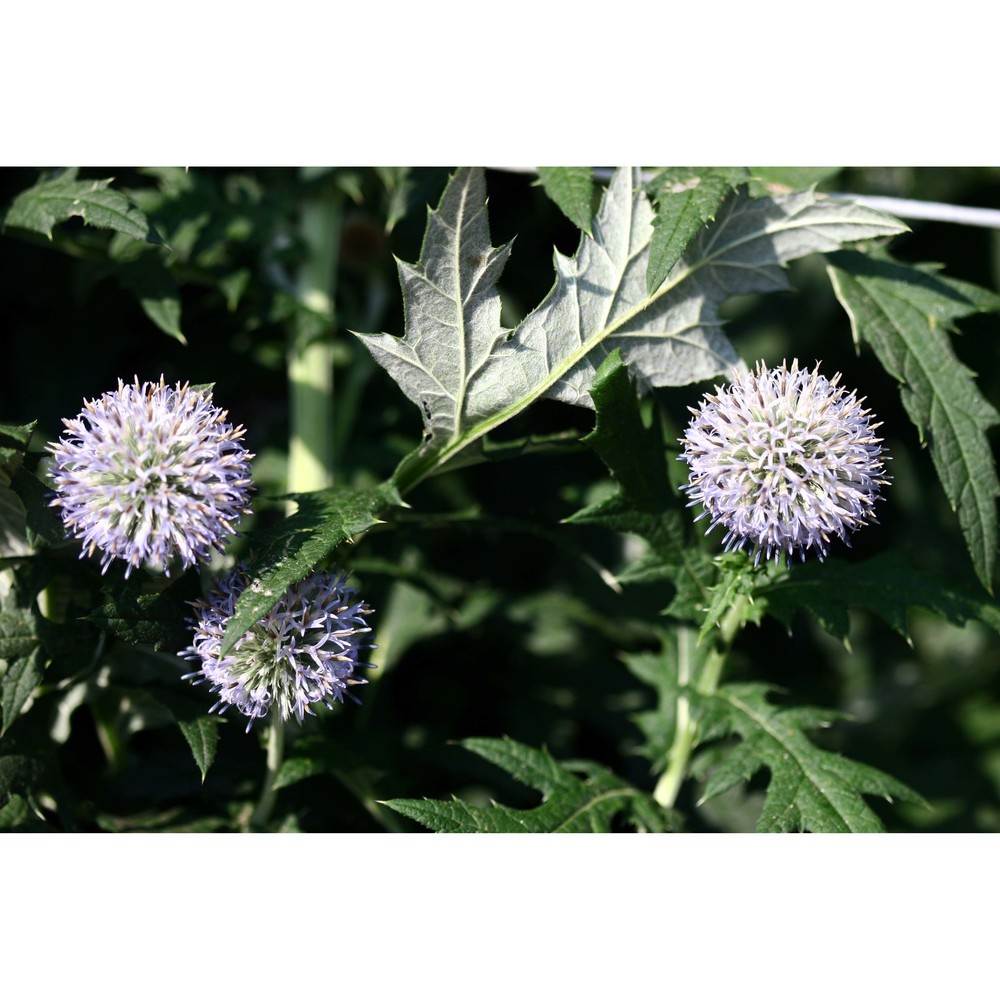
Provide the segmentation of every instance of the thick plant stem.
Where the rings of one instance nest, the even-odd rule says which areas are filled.
[[[272,712],[268,735],[266,774],[258,802],[249,822],[250,830],[260,830],[265,826],[272,812],[276,797],[275,781],[283,761],[285,724],[276,712]]]
[[[287,485],[289,493],[305,493],[332,486],[334,461],[333,354],[334,305],[341,227],[341,194],[335,190],[323,190],[303,200],[300,217],[300,236],[307,249],[307,255],[298,272],[297,285],[300,308],[290,325],[287,354],[287,372],[290,406],[289,451]],[[262,829],[270,817],[276,798],[275,780],[283,759],[285,738],[284,722],[272,707],[267,750],[267,767],[258,802],[250,821],[250,829]],[[303,170],[303,181],[309,181],[309,172]]]
[[[333,356],[334,305],[342,216],[341,194],[333,189],[314,194],[303,202],[300,218],[300,235],[309,253],[298,271],[297,282],[300,311],[292,321],[289,337],[287,360],[290,406],[290,426],[288,484],[289,492],[308,492],[332,486],[335,458]]]
[[[682,693],[678,698],[674,739],[667,757],[667,767],[657,784],[653,794],[659,804],[668,808],[674,805],[686,776],[691,755],[696,744],[697,726],[692,716],[688,697]],[[694,688],[700,695],[711,695],[717,689],[731,646],[743,623],[747,599],[739,596],[720,621],[720,634],[716,644],[704,659],[694,681]],[[692,630],[680,629],[678,635],[678,684],[682,689],[692,683],[696,645]]]

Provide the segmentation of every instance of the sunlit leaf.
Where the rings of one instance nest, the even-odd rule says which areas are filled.
[[[593,171],[591,167],[538,167],[539,180],[546,192],[571,222],[588,235],[592,235]]]
[[[44,178],[15,198],[5,216],[4,225],[39,232],[51,239],[53,226],[70,218],[79,217],[88,225],[117,231],[125,234],[133,239],[155,244],[162,244],[162,240],[143,213],[122,194],[110,187],[113,178],[98,180],[76,180],[77,170],[71,169],[57,176]]]
[[[397,471],[396,482],[404,489],[542,396],[590,408],[594,374],[605,357],[618,347],[639,387],[681,385],[722,374],[742,362],[722,331],[716,308],[730,295],[787,288],[783,264],[809,253],[833,251],[846,242],[893,234],[906,228],[892,218],[852,204],[821,200],[809,191],[786,197],[752,199],[741,193],[724,203],[714,224],[703,229],[652,296],[645,287],[654,212],[634,170],[618,170],[611,181],[594,222],[594,238],[584,236],[575,258],[555,254],[556,282],[546,299],[512,332],[501,327],[497,282],[511,249],[490,246],[483,171],[465,169],[455,174],[428,220],[419,264],[398,263],[405,308],[405,335],[363,334],[362,341],[424,415],[424,445]]]

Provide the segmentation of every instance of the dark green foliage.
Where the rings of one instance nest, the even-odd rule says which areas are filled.
[[[20,228],[40,233],[51,239],[54,225],[78,216],[88,225],[116,231],[132,239],[157,244],[164,242],[141,211],[119,192],[109,187],[113,179],[93,180],[77,180],[77,171],[73,168],[50,178],[44,178],[31,188],[18,195],[7,210],[3,220],[4,226]]]
[[[704,801],[750,779],[762,767],[770,772],[767,793],[757,827],[760,832],[807,830],[814,832],[879,832],[884,825],[865,803],[861,795],[877,795],[890,802],[894,799],[920,803],[921,797],[901,783],[878,770],[816,747],[805,737],[805,730],[826,727],[841,714],[812,708],[777,708],[768,701],[766,685],[727,685],[710,696],[694,696],[701,743],[736,734],[741,739],[721,757],[716,757],[702,797]]]
[[[546,192],[573,223],[586,234],[592,235],[591,223],[592,217],[593,183],[593,173],[591,167],[538,167],[539,180]]]
[[[872,347],[884,368],[899,381],[904,408],[918,430],[921,442],[928,439],[935,468],[952,508],[956,509],[976,572],[985,587],[992,591],[998,543],[996,501],[1000,486],[986,432],[1000,421],[1000,415],[977,388],[971,371],[957,359],[948,338],[956,319],[981,311],[1000,309],[1000,296],[940,276],[935,269],[909,267],[887,260],[846,251],[831,255],[830,273],[837,293],[851,317],[855,339]]]
[[[0,269],[5,276],[0,469],[0,830],[375,832],[424,828],[455,831],[1000,830],[1000,608],[981,587],[995,580],[997,482],[992,441],[1000,398],[995,251],[985,234],[948,226],[906,226],[880,214],[808,192],[811,186],[884,193],[885,175],[828,168],[674,168],[615,176],[582,167],[542,169],[539,178],[471,169],[167,169],[3,173]],[[879,519],[825,561],[754,567],[744,552],[726,554],[677,488],[686,473],[676,444],[702,392],[756,358],[814,362],[869,399],[893,458]],[[224,558],[175,578],[82,558],[53,506],[45,449],[87,397],[162,373],[166,379],[211,385],[256,455],[254,509]],[[208,712],[218,695],[187,682],[191,603],[240,562],[252,578],[226,636],[226,650],[296,582],[318,569],[344,569],[375,612],[360,699],[287,724],[270,817],[252,821],[268,768],[269,721]],[[285,367],[291,331],[332,343],[334,488],[286,497],[289,391]],[[335,291],[324,302],[297,285],[313,249],[300,220],[314,202],[339,206]],[[1000,195],[996,172],[899,172],[895,194],[992,204]],[[684,765],[669,796],[661,786],[675,760]]]
[[[747,179],[747,171],[742,168],[672,168],[657,173],[649,186],[656,205],[656,215],[646,279],[649,294],[656,292],[693,238],[701,228],[714,219],[722,203],[738,185]]]
[[[228,652],[243,633],[274,606],[291,584],[302,579],[339,546],[353,541],[355,535],[368,530],[377,523],[379,514],[400,501],[399,494],[390,483],[373,490],[334,489],[308,494],[293,494],[286,498],[296,503],[298,509],[278,527],[256,536],[257,549],[248,567],[250,583],[239,599],[223,640],[222,655]]]
[[[640,831],[663,832],[670,829],[672,820],[648,795],[625,784],[609,771],[590,762],[567,765],[560,764],[547,753],[508,739],[498,740],[479,738],[460,741],[460,745],[505,770],[519,781],[542,793],[543,803],[534,809],[514,809],[495,803],[489,806],[473,806],[455,798],[452,802],[398,799],[385,801],[385,805],[437,832],[468,833],[565,833],[610,832],[612,824],[619,816]]]

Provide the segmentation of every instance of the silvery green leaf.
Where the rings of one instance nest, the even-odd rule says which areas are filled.
[[[789,286],[783,265],[807,254],[837,250],[843,243],[903,232],[906,227],[890,217],[856,205],[833,202],[808,191],[785,196],[751,199],[742,190],[725,202],[713,223],[701,231],[653,295],[647,295],[646,276],[652,233],[652,209],[634,171],[617,171],[595,221],[595,240],[584,239],[575,259],[555,257],[559,280],[541,306],[524,321],[516,336],[526,345],[576,362],[553,367],[563,369],[545,395],[570,403],[591,406],[589,392],[597,367],[617,346],[641,388],[682,385],[720,376],[743,363],[722,329],[717,307],[732,295],[784,290]],[[558,351],[551,350],[553,338],[561,345]]]
[[[405,334],[400,338],[385,334],[360,335],[373,355],[424,414],[425,440],[419,456],[397,485],[407,486],[542,396],[592,408],[590,391],[597,368],[609,353],[619,347],[641,391],[655,386],[682,385],[722,375],[743,363],[722,330],[716,307],[731,295],[788,288],[782,265],[801,255],[838,249],[843,243],[901,232],[906,227],[889,216],[850,204],[824,200],[812,192],[755,200],[740,192],[721,206],[714,224],[703,229],[652,296],[646,291],[653,212],[636,170],[622,168],[614,174],[594,221],[593,238],[584,235],[573,259],[555,253],[556,282],[546,299],[513,332],[502,328],[497,282],[511,249],[491,247],[486,209],[486,185],[481,169],[462,169],[454,175],[428,221],[419,264],[398,263],[405,308]]]

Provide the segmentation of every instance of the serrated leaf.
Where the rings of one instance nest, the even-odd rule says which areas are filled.
[[[11,608],[0,612],[0,660],[14,660],[28,655],[36,648],[40,640],[34,614],[26,608]]]
[[[667,611],[678,618],[695,617],[706,604],[716,571],[709,556],[689,542],[689,524],[670,486],[666,468],[667,455],[658,423],[647,427],[640,414],[636,389],[618,351],[614,351],[602,364],[591,390],[598,416],[594,431],[583,440],[599,454],[620,486],[619,493],[570,515],[566,523],[598,525],[610,530],[639,535],[649,543],[650,551],[618,575],[621,583],[638,583],[670,580],[678,592]]]
[[[593,171],[591,167],[537,167],[539,179],[545,191],[571,222],[588,235],[592,235],[591,221],[592,217],[593,182]]]
[[[806,192],[782,197],[751,199],[743,191],[727,199],[713,224],[700,231],[658,290],[649,296],[646,286],[653,211],[634,171],[619,170],[612,179],[595,222],[595,239],[584,239],[573,261],[556,254],[557,283],[548,297],[514,334],[523,356],[559,359],[547,372],[545,395],[567,402],[590,406],[588,393],[597,365],[618,346],[641,391],[651,386],[682,385],[723,374],[741,361],[721,330],[717,307],[731,295],[788,288],[783,265],[806,254],[836,250],[842,243],[902,232],[907,227],[887,216],[852,204],[836,203]]]
[[[402,502],[395,487],[387,483],[366,491],[339,487],[311,493],[292,494],[287,498],[296,502],[298,510],[274,529],[254,535],[255,554],[247,568],[250,582],[238,599],[221,644],[220,656],[225,656],[245,632],[277,603],[292,584],[305,578],[314,567],[343,543],[377,523],[379,513]]]
[[[509,772],[514,778],[543,793],[543,804],[533,809],[522,810],[495,804],[489,807],[472,806],[458,799],[450,801],[396,799],[381,803],[437,832],[609,832],[614,818],[621,813],[634,822],[638,817],[643,829],[663,832],[673,819],[645,793],[625,783],[610,771],[589,762],[572,767],[556,762],[549,753],[506,739],[466,739],[459,744]],[[578,777],[573,770],[582,770],[586,777]]]
[[[466,430],[504,407],[506,396],[497,380],[494,353],[508,335],[500,324],[500,299],[495,285],[510,252],[509,247],[491,248],[485,206],[486,192],[482,170],[460,170],[448,183],[437,210],[430,212],[419,261],[416,267],[397,260],[405,310],[405,337],[399,338],[384,334],[360,336],[379,364],[397,381],[406,395],[423,411],[429,447],[436,451],[462,439]]]
[[[671,491],[666,470],[664,446],[658,423],[646,425],[639,410],[637,390],[622,359],[620,350],[615,350],[605,360],[596,374],[591,392],[597,416],[594,430],[581,440],[597,453],[636,509],[658,514],[669,501]]]
[[[0,486],[9,486],[13,476],[22,463],[29,442],[38,421],[34,421],[26,425],[14,425],[0,424]]]
[[[93,610],[84,617],[86,621],[132,644],[146,644],[157,650],[176,651],[184,645],[186,627],[184,621],[192,614],[186,600],[190,588],[184,577],[176,583],[157,594],[137,594],[130,587],[117,599]]]
[[[277,790],[294,784],[307,778],[322,774],[330,774],[331,766],[328,761],[315,757],[295,757],[284,761],[274,781],[273,788]]]
[[[722,621],[723,617],[734,607],[739,607],[740,620],[732,626],[741,628],[747,622],[759,623],[764,613],[764,606],[754,602],[754,595],[763,580],[771,575],[772,568],[769,563],[762,567],[756,566],[742,553],[727,553],[715,558],[714,563],[719,572],[719,577],[710,590],[710,598],[704,611],[704,617],[699,634],[699,641],[703,641]]]
[[[664,642],[660,651],[624,654],[621,659],[631,674],[656,691],[657,701],[652,709],[635,713],[631,718],[645,738],[644,743],[636,747],[636,751],[659,767],[667,758],[675,733],[679,695],[677,651],[679,643],[688,643],[688,653],[693,661],[698,655],[693,630],[680,627],[671,633],[671,639]]]
[[[992,592],[998,542],[996,502],[1000,489],[987,431],[1000,422],[1000,415],[978,390],[971,371],[956,358],[947,333],[954,328],[954,320],[981,310],[982,306],[968,295],[964,286],[927,271],[884,260],[875,260],[854,251],[832,255],[828,269],[836,295],[849,315],[855,339],[870,344],[885,370],[899,381],[902,402],[921,439],[928,438],[932,460],[949,502],[957,514],[976,573],[986,588]]]
[[[787,288],[783,264],[806,254],[837,249],[842,243],[900,232],[906,228],[891,217],[851,204],[819,199],[811,191],[780,198],[751,199],[744,193],[726,201],[715,223],[702,231],[653,296],[645,290],[653,210],[634,170],[619,170],[613,177],[594,222],[594,238],[584,236],[574,259],[555,254],[557,281],[547,297],[512,333],[502,328],[496,283],[510,251],[490,246],[482,170],[460,170],[449,182],[437,211],[431,211],[418,266],[398,262],[405,309],[405,336],[359,334],[373,356],[424,414],[425,445],[402,464],[394,479],[403,490],[542,396],[582,406],[593,406],[589,393],[597,367],[617,347],[643,392],[651,386],[680,385],[716,376],[742,363],[720,328],[717,306],[731,295]]]
[[[822,564],[804,564],[793,568],[786,577],[760,587],[755,596],[757,603],[790,627],[798,609],[810,611],[825,629],[839,639],[846,640],[849,632],[849,607],[862,608],[878,616],[902,637],[909,639],[907,620],[909,607],[926,607],[957,626],[975,618],[1000,633],[1000,608],[957,585],[911,566],[899,554],[889,553],[858,563],[829,560]]]
[[[55,177],[43,178],[32,187],[20,193],[14,200],[6,214],[3,224],[41,233],[51,239],[53,226],[72,217],[79,217],[88,225],[117,231],[138,240],[154,244],[163,244],[161,237],[148,221],[144,213],[119,192],[110,188],[113,178],[101,180],[77,180],[74,168]]]
[[[191,750],[195,762],[200,772],[203,783],[215,756],[218,742],[218,718],[206,715],[191,721],[178,721],[179,726]]]
[[[54,545],[67,541],[67,532],[61,519],[50,503],[51,489],[34,474],[21,467],[15,471],[10,486],[20,499],[24,507],[27,530],[27,541],[33,548],[43,544]]]
[[[157,327],[184,345],[188,344],[181,330],[181,307],[179,291],[174,276],[157,254],[145,253],[139,259],[122,265],[116,269],[115,274],[120,284],[137,298],[144,312]]]
[[[670,168],[659,173],[650,187],[656,207],[646,275],[646,285],[649,295],[656,292],[693,238],[703,226],[715,219],[717,212],[726,198],[748,176],[745,168]]]
[[[36,645],[29,654],[8,662],[0,686],[0,701],[3,711],[3,723],[0,729],[0,738],[4,735],[16,719],[43,677],[44,656],[40,647]]]
[[[804,830],[815,832],[880,832],[884,825],[864,801],[863,794],[920,803],[923,799],[908,787],[876,769],[821,749],[809,741],[804,731],[830,722],[839,715],[815,709],[780,709],[767,701],[768,687],[757,684],[728,685],[709,696],[691,693],[702,740],[729,735],[740,736],[740,742],[720,753],[722,763],[707,781],[703,801],[747,780],[764,767],[771,773],[757,830],[761,832],[782,832]]]

